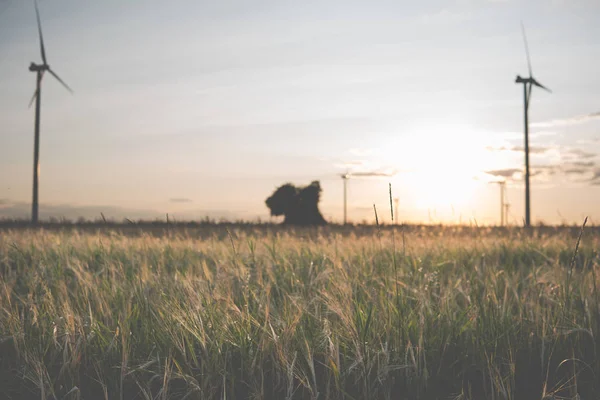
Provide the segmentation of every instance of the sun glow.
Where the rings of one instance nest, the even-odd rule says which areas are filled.
[[[476,202],[475,196],[476,190],[482,183],[478,178],[482,175],[482,171],[493,168],[501,163],[498,155],[494,155],[485,148],[490,145],[490,137],[484,134],[474,132],[463,126],[441,126],[431,128],[412,135],[389,150],[388,156],[405,171],[398,178],[411,193],[414,200],[414,206],[419,209],[464,208],[474,206]]]

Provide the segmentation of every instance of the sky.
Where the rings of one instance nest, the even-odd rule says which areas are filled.
[[[320,207],[326,219],[340,222],[343,208],[342,173],[356,174],[348,180],[348,218],[356,222],[374,220],[373,203],[383,221],[390,222],[388,184],[399,204],[397,219],[407,222],[495,224],[500,217],[499,179],[506,179],[510,224],[522,224],[524,212],[523,88],[514,82],[517,75],[527,76],[527,64],[520,22],[526,27],[534,76],[553,93],[534,88],[529,112],[532,177],[532,221],[548,223],[581,223],[586,215],[600,223],[600,24],[600,3],[595,0],[434,0],[418,2],[331,0],[310,1],[174,0],[117,1],[39,0],[48,65],[75,91],[72,95],[48,74],[44,77],[41,100],[40,217],[97,218],[101,211],[110,218],[163,218],[166,213],[180,219],[204,217],[272,221],[264,201],[281,183],[304,185],[319,179],[323,190]],[[33,153],[34,107],[27,108],[35,87],[35,75],[28,70],[29,62],[41,63],[33,0],[0,0],[0,217],[28,217],[30,212]]]

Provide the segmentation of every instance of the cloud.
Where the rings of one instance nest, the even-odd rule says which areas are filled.
[[[496,147],[492,146],[486,146],[486,150],[494,152],[510,151],[513,152],[524,152],[524,146],[511,146],[513,147],[502,146]],[[530,146],[529,149],[530,154],[543,154],[549,151],[554,149],[556,147],[550,146]]]
[[[371,171],[359,171],[349,172],[348,176],[352,177],[356,176],[357,177],[390,177],[395,176],[398,172],[397,170],[393,169],[389,170]]]
[[[596,185],[600,185],[600,168],[596,168],[593,172],[593,174],[589,181],[590,184],[596,186]]]
[[[537,181],[548,181],[552,177],[556,176],[564,172],[560,165],[549,164],[545,165],[534,165],[530,167],[530,177],[532,178],[537,177]],[[515,182],[524,180],[524,170],[516,168],[506,168],[504,169],[484,171],[484,173],[498,179],[491,182],[493,182],[498,180],[511,181]]]
[[[549,181],[551,177],[555,176],[562,172],[560,165],[536,165],[530,167],[530,177],[532,178],[537,177],[538,181],[540,180],[545,181]]]
[[[531,126],[534,127],[547,127],[564,126],[585,123],[593,120],[600,119],[600,112],[595,112],[587,114],[576,116],[570,118],[562,119],[557,119],[549,121],[544,122],[532,123]]]
[[[191,203],[192,201],[191,199],[187,198],[172,198],[168,200],[173,203]]]
[[[593,161],[573,161],[568,164],[577,167],[585,167],[590,168],[595,166],[597,164]]]
[[[577,144],[584,145],[593,145],[600,144],[600,138],[594,138],[590,139],[581,139],[576,141]]]
[[[557,178],[563,177],[563,182],[596,185],[600,184],[600,168],[596,167],[594,162],[575,162],[571,163],[534,167],[532,169],[538,168],[540,174],[546,172],[548,176],[556,175]]]
[[[553,147],[547,146],[530,146],[528,151],[532,154],[543,154],[553,149]],[[515,146],[510,150],[517,152],[524,152],[524,146]]]
[[[589,159],[594,158],[599,154],[592,152],[587,151],[577,148],[572,148],[566,150],[562,152],[561,156],[565,159],[571,159],[575,158],[582,159]]]
[[[559,156],[564,162],[568,162],[572,164],[577,163],[586,163],[584,164],[577,165],[586,167],[591,165],[587,163],[593,163],[593,161],[588,161],[598,156],[598,153],[584,150],[580,148],[563,147],[556,145],[549,145],[545,146],[530,146],[529,150],[530,154],[550,156]],[[491,152],[515,152],[524,153],[524,146],[488,146],[484,149]]]
[[[335,168],[341,168],[345,170],[343,173],[347,173],[350,178],[355,177],[391,177],[396,175],[399,171],[399,170],[388,165],[383,165],[379,163],[366,160],[356,160],[352,161],[349,161],[334,163]]]
[[[513,178],[514,175],[518,173],[522,173],[522,169],[510,168],[506,168],[508,169],[504,169],[494,170],[484,171],[484,173],[498,178]]]
[[[568,148],[560,151],[561,159],[553,160],[545,164],[531,165],[530,170],[530,175],[537,184],[544,182],[548,184],[555,185],[574,183],[589,185],[600,185],[600,168],[595,160],[589,159],[596,157],[596,153],[588,152],[578,148]],[[520,182],[524,180],[524,170],[520,168],[505,168],[502,169],[482,171],[484,175],[477,178],[491,182],[497,182],[501,181],[512,182]]]
[[[588,169],[579,167],[573,167],[569,168],[563,169],[563,172],[567,174],[583,175],[584,174],[588,173],[589,171]]]
[[[560,170],[560,166],[555,164],[548,164],[544,165],[537,165],[531,166],[531,169],[533,169],[541,171],[554,171]]]

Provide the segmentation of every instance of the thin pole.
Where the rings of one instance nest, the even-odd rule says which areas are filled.
[[[500,204],[501,216],[500,214],[501,220],[501,226],[504,226],[504,185],[502,182],[500,185]]]
[[[343,203],[344,201],[343,208],[343,222],[345,226],[347,223],[347,182],[348,178],[345,174],[343,177],[343,186],[344,184],[343,191]]]
[[[530,179],[529,156],[529,148],[528,125],[528,107],[529,103],[527,87],[527,80],[523,85],[524,91],[524,120],[525,142],[525,165],[526,169],[525,174],[525,226],[529,228],[531,224],[530,213]]]
[[[37,70],[37,81],[36,90],[37,94],[36,101],[35,124],[34,149],[33,179],[33,188],[32,211],[31,216],[33,224],[37,224],[38,220],[39,202],[38,204],[39,196],[38,188],[39,182],[39,153],[40,131],[40,117],[41,95],[41,88],[42,70]]]

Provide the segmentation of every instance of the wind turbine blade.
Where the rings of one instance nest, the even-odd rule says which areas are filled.
[[[529,82],[528,91],[526,102],[526,106],[527,110],[529,108],[530,100],[532,92],[532,86],[534,86],[530,83]]]
[[[528,65],[529,77],[532,77],[532,69],[530,56],[527,38],[526,35],[524,26],[522,20],[521,23],[521,28],[525,47],[527,60]]]
[[[354,172],[350,174],[350,176],[365,177],[391,177],[395,175],[396,175],[397,171],[362,171],[364,172],[358,171],[360,172]]]
[[[55,72],[50,69],[48,69],[48,73],[49,72],[65,87],[69,92],[73,93],[73,90],[58,76]]]
[[[47,61],[45,52],[45,48],[44,44],[40,18],[37,0],[34,1],[37,20],[39,34],[41,55],[44,65],[47,65]]]
[[[548,88],[544,86],[534,79],[532,79],[532,83],[538,87],[539,87],[551,93],[553,92]]]
[[[38,85],[31,100],[29,104],[29,108],[31,107],[33,103],[36,99],[39,94],[39,84],[40,86],[44,75],[44,71],[42,71],[40,76],[39,79]]]
[[[38,94],[38,90],[37,88],[33,95],[30,102],[28,107],[31,108],[32,105],[36,98],[37,98]]]

